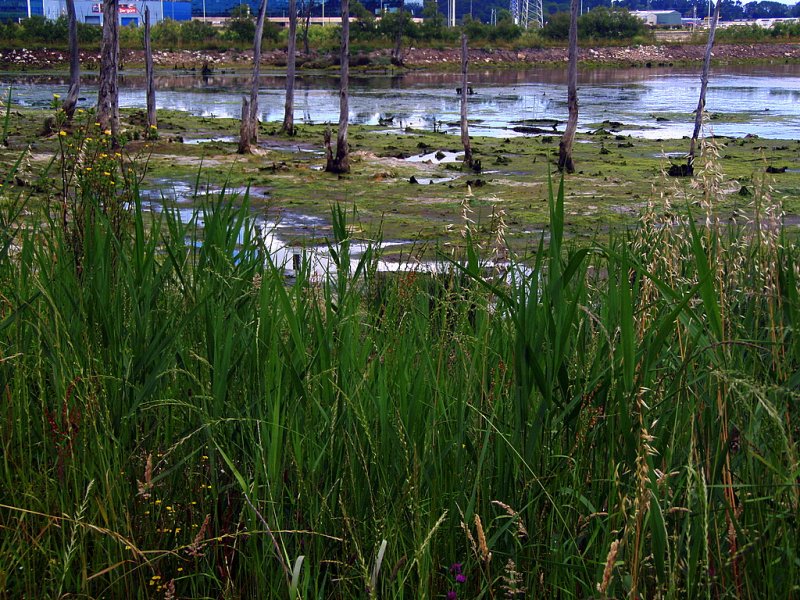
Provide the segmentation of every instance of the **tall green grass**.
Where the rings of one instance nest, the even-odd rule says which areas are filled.
[[[623,597],[790,598],[798,596],[798,395],[800,360],[797,250],[766,210],[767,220],[735,229],[652,215],[639,230],[595,248],[571,249],[564,239],[563,187],[551,196],[551,236],[535,253],[528,275],[499,280],[486,277],[470,240],[448,275],[375,273],[377,250],[351,262],[345,211],[334,208],[332,251],[337,272],[319,281],[308,258],[290,286],[281,267],[272,265],[253,230],[246,198],[209,197],[203,206],[203,231],[172,213],[146,214],[135,194],[124,222],[103,205],[110,197],[84,195],[78,204],[87,217],[77,229],[45,214],[22,220],[19,199],[1,203],[0,304],[0,597],[215,598],[420,598]]]

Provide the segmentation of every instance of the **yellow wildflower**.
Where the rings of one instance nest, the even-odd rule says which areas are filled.
[[[67,135],[67,132],[63,130],[62,129],[59,133],[59,136],[63,136],[62,137]]]

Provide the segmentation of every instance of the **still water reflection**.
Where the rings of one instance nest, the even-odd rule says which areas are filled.
[[[651,138],[673,138],[691,134],[692,114],[699,92],[699,69],[658,68],[617,70],[609,69],[584,71],[580,77],[580,129],[596,128],[604,119],[623,123],[627,134]],[[715,116],[709,126],[717,135],[738,136],[752,134],[772,138],[800,138],[800,64],[757,67],[724,67],[713,71],[707,98],[707,110]],[[389,130],[401,130],[408,127],[456,132],[460,101],[455,91],[461,76],[456,73],[413,72],[394,76],[356,76],[351,79],[350,119],[352,123],[383,125]],[[560,69],[473,70],[469,78],[476,93],[470,97],[471,134],[503,137],[522,134],[511,129],[523,119],[567,119],[565,71]],[[223,74],[204,77],[199,74],[166,72],[156,78],[158,107],[182,110],[201,116],[239,118],[242,94],[249,88],[247,74]],[[305,74],[297,79],[295,122],[319,123],[338,121],[338,79],[328,74]],[[54,93],[66,93],[66,77],[0,74],[0,88],[13,84],[13,101],[26,106],[48,106]],[[262,121],[282,120],[284,75],[266,74],[261,77],[260,105]],[[121,76],[121,107],[144,107],[144,78],[140,72]],[[83,87],[84,106],[92,105],[97,81],[89,74]]]

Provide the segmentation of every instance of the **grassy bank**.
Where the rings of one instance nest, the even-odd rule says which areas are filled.
[[[737,229],[719,225],[712,208],[722,192],[714,160],[707,160],[690,200],[654,203],[637,229],[611,236],[607,242],[577,249],[563,240],[566,216],[563,192],[530,198],[548,207],[549,235],[525,269],[511,265],[512,276],[490,275],[479,260],[507,254],[501,226],[488,243],[470,222],[466,201],[455,242],[442,256],[451,266],[445,275],[376,273],[377,249],[351,262],[350,206],[330,208],[333,274],[315,275],[306,259],[291,286],[252,232],[247,197],[211,196],[202,201],[203,231],[167,212],[143,213],[135,164],[124,170],[105,147],[94,145],[99,161],[89,174],[58,158],[50,169],[59,191],[48,205],[27,203],[28,187],[6,196],[0,208],[0,391],[0,595],[7,597],[280,598],[758,597],[791,598],[800,593],[797,536],[800,354],[797,248],[782,232],[780,211],[766,187],[754,189],[751,221]]]

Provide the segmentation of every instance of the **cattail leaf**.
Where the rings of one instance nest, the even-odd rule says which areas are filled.
[[[376,595],[377,582],[381,567],[384,557],[388,542],[384,539],[381,543],[379,548],[374,566],[371,574],[370,585],[371,593]]]
[[[298,596],[299,579],[305,556],[301,555],[296,558],[292,569],[289,593],[290,600],[295,600]]]
[[[690,211],[689,223],[691,234],[693,255],[700,285],[699,291],[708,320],[708,324],[717,340],[722,341],[723,334],[720,311],[714,286],[714,279],[710,269],[706,252],[703,246],[701,237],[693,220]]]
[[[633,388],[635,369],[634,328],[632,296],[631,285],[627,279],[628,265],[626,260],[622,265],[618,279],[620,304],[620,329],[622,353],[622,364],[623,382],[626,390],[630,392]]]
[[[652,494],[650,499],[649,520],[649,527],[651,535],[652,550],[658,581],[663,584],[666,580],[666,565],[669,559],[669,551],[667,533],[661,507],[655,494]]]

